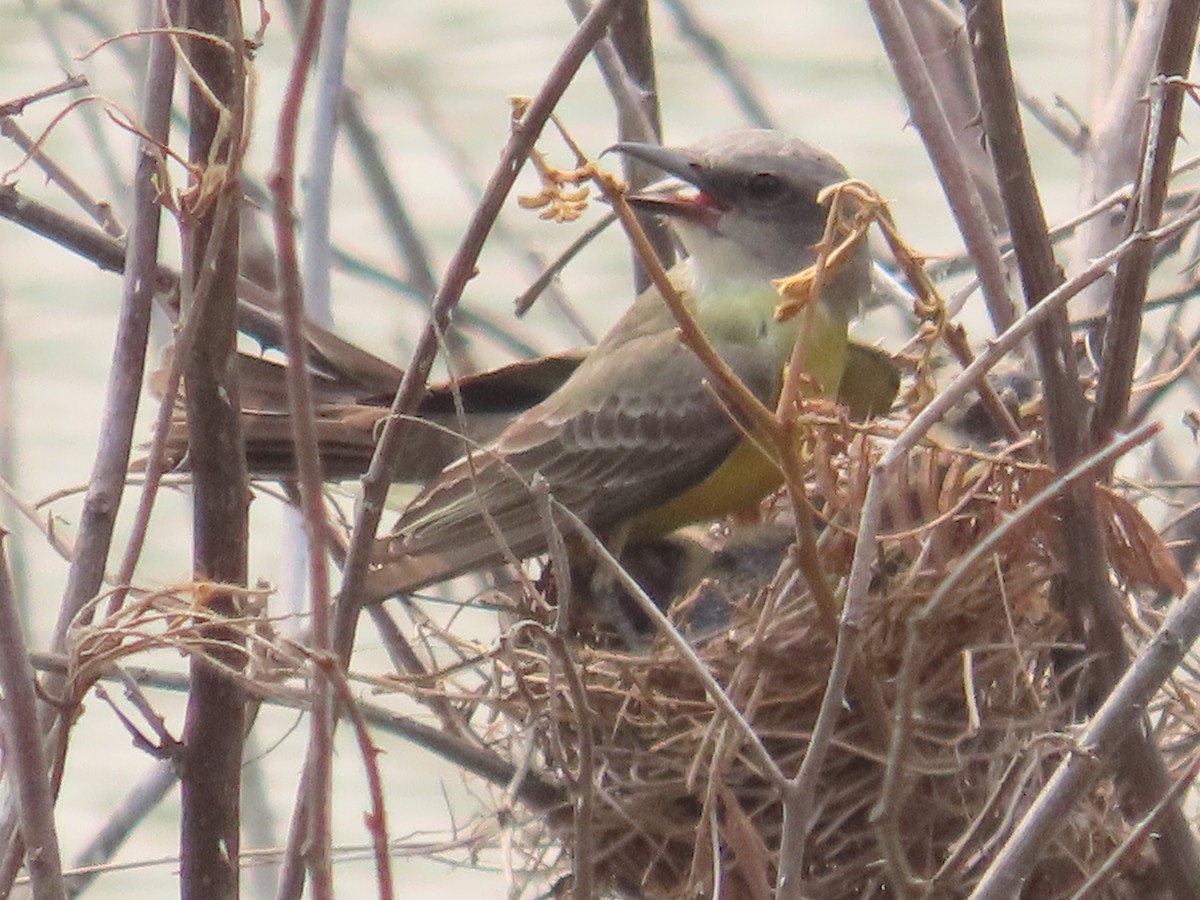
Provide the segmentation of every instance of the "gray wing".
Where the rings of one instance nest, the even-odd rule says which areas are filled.
[[[641,511],[655,507],[700,482],[723,462],[741,438],[741,430],[704,384],[711,379],[703,364],[668,330],[638,336],[587,360],[554,395],[515,420],[493,445],[453,464],[412,503],[396,525],[387,555],[417,556],[435,552],[445,557],[444,578],[503,560],[494,532],[500,532],[512,553],[520,558],[544,551],[545,538],[529,485],[537,472],[546,480],[553,496],[597,529],[603,529]],[[752,348],[736,345],[716,348],[757,397],[769,400],[777,389],[778,375]]]

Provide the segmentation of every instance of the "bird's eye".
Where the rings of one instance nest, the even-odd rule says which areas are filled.
[[[784,184],[781,178],[769,172],[758,172],[750,177],[747,183],[747,188],[752,197],[759,200],[770,200],[779,196],[784,191]]]

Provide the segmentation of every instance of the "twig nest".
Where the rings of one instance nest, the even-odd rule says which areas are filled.
[[[1000,529],[1049,480],[1042,465],[999,456],[929,447],[916,454],[893,497],[879,543],[873,583],[858,634],[861,645],[805,831],[802,871],[806,896],[829,898],[896,897],[901,880],[920,896],[965,897],[998,846],[1070,745],[1072,726],[1088,714],[1075,697],[1083,659],[1052,599],[1052,580],[1061,567],[1053,535],[1058,524],[1053,503],[1020,522],[985,554],[971,555],[983,537]],[[643,650],[606,649],[556,638],[511,641],[501,678],[511,685],[502,707],[522,734],[534,728],[545,776],[562,784],[589,827],[569,812],[546,820],[544,836],[565,843],[575,866],[590,864],[602,884],[630,896],[757,898],[773,895],[782,835],[782,793],[740,731],[707,695],[692,661],[659,635]],[[711,561],[707,574],[671,605],[670,616],[786,777],[794,777],[809,750],[838,637],[774,526],[705,538]],[[1023,897],[1069,897],[1131,832],[1107,782],[1080,801],[1042,857]],[[869,459],[865,441],[844,440],[834,428],[820,438],[813,502],[826,523],[817,538],[824,576],[838,598],[845,585]],[[1145,896],[1150,889],[1142,850],[1130,850],[1097,896]],[[1166,716],[1167,731],[1182,721]]]

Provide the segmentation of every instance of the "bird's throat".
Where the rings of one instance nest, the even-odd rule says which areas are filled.
[[[812,397],[835,398],[847,358],[847,321],[818,302],[817,306],[780,324],[773,315],[780,297],[769,282],[724,284],[719,291],[695,291],[695,312],[698,324],[716,348],[733,344],[763,347],[781,374],[773,396],[759,398],[773,406],[797,340],[803,341],[800,365],[803,369],[802,394]],[[753,440],[742,440],[726,460],[703,481],[664,504],[634,517],[629,524],[628,539],[637,541],[661,535],[691,523],[715,519],[752,508],[783,482],[778,465],[766,456]]]
[[[803,311],[784,322],[777,322],[774,315],[781,297],[766,279],[755,282],[745,281],[703,285],[697,283],[695,293],[695,311],[698,324],[714,345],[734,344],[760,348],[781,372],[791,362],[796,341],[803,341],[801,364],[810,387],[805,391],[809,396],[835,398],[846,359],[847,322],[820,302],[810,311]]]

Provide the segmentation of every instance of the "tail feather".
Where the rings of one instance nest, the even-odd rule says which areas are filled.
[[[398,595],[406,595],[450,580],[459,576],[503,565],[507,560],[493,545],[491,552],[484,556],[477,552],[466,553],[453,549],[447,551],[403,556],[373,565],[367,574],[362,603],[376,603]]]

